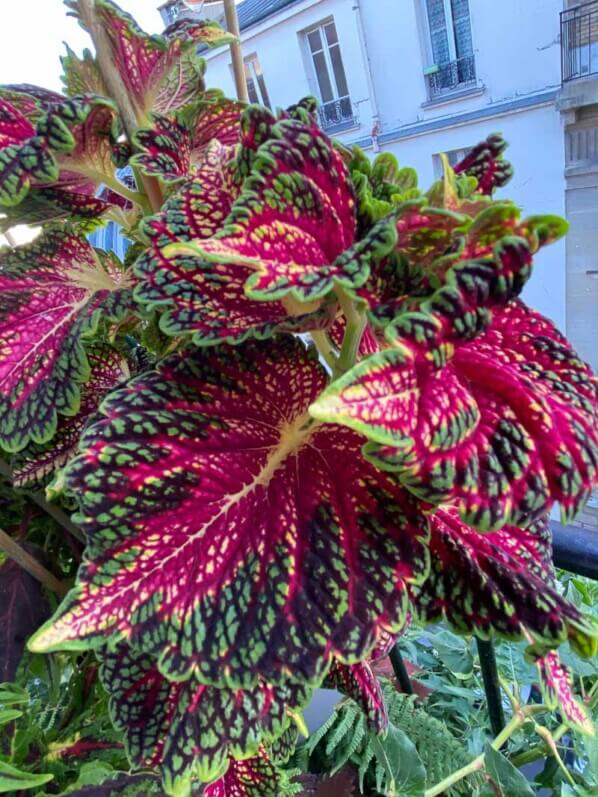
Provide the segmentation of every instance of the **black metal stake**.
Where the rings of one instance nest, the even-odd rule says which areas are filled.
[[[403,692],[407,694],[414,694],[414,690],[404,662],[401,655],[398,644],[396,644],[391,650],[389,656],[395,676]]]
[[[495,737],[505,728],[505,722],[496,661],[494,647],[492,641],[483,640],[476,637],[476,641],[478,650],[490,721],[492,731]]]

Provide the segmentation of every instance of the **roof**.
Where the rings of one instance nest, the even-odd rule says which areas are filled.
[[[297,0],[243,0],[237,7],[240,29],[243,30],[263,20],[295,2]]]

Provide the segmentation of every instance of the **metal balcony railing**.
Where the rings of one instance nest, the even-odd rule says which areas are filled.
[[[329,130],[352,126],[355,121],[355,116],[349,96],[321,104],[318,109],[320,121],[320,125],[323,130]]]
[[[561,51],[562,81],[566,82],[598,73],[598,2],[594,1],[579,5],[561,12]]]
[[[439,65],[435,70],[427,75],[430,100],[449,92],[475,84],[476,80],[475,61],[474,55],[470,55],[445,64]]]

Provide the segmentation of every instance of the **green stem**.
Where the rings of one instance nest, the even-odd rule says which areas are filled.
[[[547,728],[535,724],[534,727],[535,732],[544,740],[550,752],[555,759],[559,767],[570,784],[574,786],[577,784],[569,772],[562,759],[557,748],[556,741]]]
[[[313,341],[317,347],[318,351],[332,370],[335,370],[338,360],[337,356],[325,330],[315,330],[310,333]]]
[[[334,376],[338,377],[352,368],[356,361],[359,347],[366,323],[366,314],[365,309],[357,309],[356,302],[339,286],[336,291],[338,300],[345,317],[346,328],[340,353],[334,371]]]
[[[425,797],[435,797],[442,794],[457,782],[479,770],[484,767],[484,755],[482,754],[467,765],[456,771],[431,788],[425,791]],[[525,721],[527,717],[522,711],[513,717],[491,744],[494,749],[499,750],[508,740],[521,726]]]

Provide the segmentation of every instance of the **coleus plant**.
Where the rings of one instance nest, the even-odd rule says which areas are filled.
[[[418,187],[416,174],[385,154],[374,161],[331,140],[318,127],[315,103],[309,99],[276,114],[205,89],[198,44],[221,45],[231,38],[212,23],[179,22],[160,36],[148,36],[110,0],[68,0],[67,5],[91,35],[96,51],[64,58],[66,97],[24,84],[0,89],[0,198],[4,230],[17,223],[45,225],[34,243],[0,252],[0,445],[12,461],[16,485],[31,485],[55,475],[54,490],[76,497],[86,548],[76,583],[56,613],[29,641],[34,652],[95,650],[113,715],[134,766],[159,770],[167,793],[186,797],[206,783],[205,795],[279,795],[296,789],[283,769],[304,707],[323,682],[355,697],[378,733],[387,727],[381,693],[366,660],[395,641],[411,615],[431,622],[443,617],[459,632],[527,639],[564,718],[588,730],[584,711],[572,702],[567,675],[553,652],[567,638],[585,656],[596,652],[596,626],[561,596],[552,579],[548,513],[556,502],[568,521],[580,510],[598,478],[597,381],[553,324],[520,301],[537,250],[565,234],[566,222],[551,216],[522,217],[516,205],[493,195],[512,176],[500,136],[491,136],[426,192]],[[88,243],[88,230],[116,218],[133,244],[124,263]],[[130,357],[143,344],[143,358]]]

